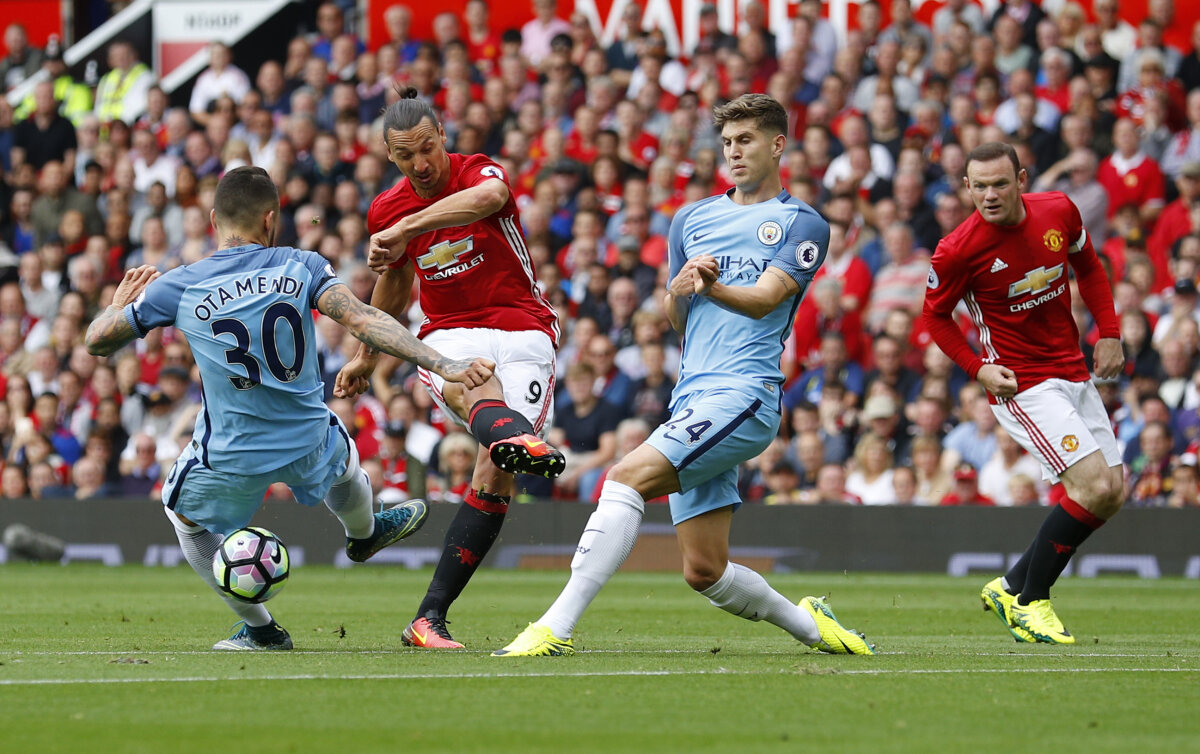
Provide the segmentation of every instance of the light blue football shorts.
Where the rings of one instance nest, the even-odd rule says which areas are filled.
[[[737,508],[741,503],[737,485],[738,465],[761,454],[777,434],[781,419],[776,396],[766,403],[765,396],[735,389],[721,388],[688,393],[676,399],[671,418],[652,433],[646,442],[664,454],[678,473],[681,491],[670,495],[669,502],[673,523],[677,524],[704,513],[731,505]]]
[[[165,506],[192,522],[218,534],[224,535],[248,525],[261,504],[270,485],[276,482],[288,484],[297,501],[308,506],[316,506],[324,501],[333,483],[346,472],[353,452],[352,442],[341,421],[331,413],[329,426],[324,441],[306,455],[276,470],[254,475],[243,475],[212,470],[201,462],[199,446],[190,441],[170,470],[162,490],[162,499]]]

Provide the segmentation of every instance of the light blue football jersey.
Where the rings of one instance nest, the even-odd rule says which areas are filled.
[[[197,419],[193,437],[202,463],[213,470],[246,475],[264,473],[283,466],[311,452],[327,433],[331,415],[323,400],[323,386],[317,361],[312,312],[320,295],[340,282],[328,262],[316,253],[290,248],[251,245],[221,250],[200,262],[171,270],[150,284],[141,296],[123,310],[127,320],[141,338],[154,327],[173,325],[185,333],[201,373],[203,407]]]
[[[672,400],[691,392],[722,387],[761,391],[765,389],[778,397],[783,378],[779,362],[798,307],[816,271],[826,257],[830,226],[813,208],[784,191],[772,200],[739,206],[725,193],[682,208],[672,220],[668,239],[670,273],[672,280],[688,259],[706,253],[716,258],[720,268],[720,282],[728,286],[754,286],[769,266],[777,267],[796,281],[801,290],[759,320],[729,309],[707,296],[693,296],[684,333],[681,370]]]

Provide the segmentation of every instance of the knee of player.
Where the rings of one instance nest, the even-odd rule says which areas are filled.
[[[1086,508],[1100,518],[1107,519],[1119,510],[1124,500],[1124,484],[1122,467],[1110,467],[1107,473],[1098,474],[1089,480],[1086,490],[1087,499],[1078,501]]]
[[[724,572],[726,564],[719,564],[705,560],[687,559],[684,564],[683,575],[685,580],[692,589],[698,592],[704,591],[711,587],[720,579]]]

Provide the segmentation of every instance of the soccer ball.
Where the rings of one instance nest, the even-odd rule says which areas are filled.
[[[271,532],[259,527],[248,527],[235,531],[227,536],[214,555],[212,569],[220,590],[236,599],[250,603],[262,603],[276,595],[284,586],[288,577],[290,564],[287,551],[281,540]]]

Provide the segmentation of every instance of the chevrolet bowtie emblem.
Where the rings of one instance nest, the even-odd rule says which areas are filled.
[[[1022,280],[1011,284],[1009,288],[1009,297],[1015,297],[1027,294],[1036,294],[1049,289],[1051,284],[1062,276],[1064,265],[1060,263],[1048,269],[1044,266],[1028,271]]]

